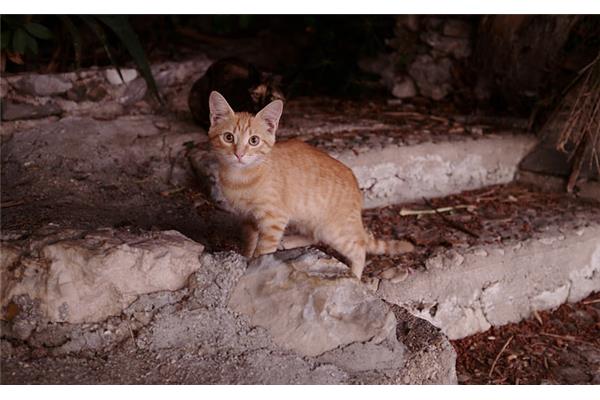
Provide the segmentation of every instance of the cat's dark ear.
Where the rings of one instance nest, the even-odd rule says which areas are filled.
[[[280,100],[275,100],[270,103],[266,106],[260,111],[256,114],[256,118],[262,119],[266,124],[270,133],[275,134],[278,126],[279,120],[282,114],[283,108],[283,102]]]
[[[221,94],[216,91],[211,91],[209,98],[210,119],[211,127],[224,120],[231,118],[234,114],[234,112],[227,102],[225,98]]]

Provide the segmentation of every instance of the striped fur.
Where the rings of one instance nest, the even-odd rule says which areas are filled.
[[[395,254],[412,250],[412,244],[403,241],[375,239],[363,226],[361,213],[362,207],[362,195],[353,172],[343,164],[316,148],[297,140],[292,140],[275,143],[275,135],[283,105],[281,101],[273,101],[255,116],[245,113],[234,113],[222,96],[215,92],[210,95],[211,125],[209,136],[212,150],[219,158],[219,179],[222,192],[232,208],[245,217],[244,232],[246,239],[244,254],[249,257],[275,252],[279,248],[284,248],[311,243],[322,242],[332,247],[347,259],[354,275],[360,278],[364,269],[366,253],[383,254]],[[305,236],[284,239],[284,230],[291,225]]]
[[[414,250],[414,246],[410,242],[399,240],[388,240],[378,239],[374,237],[371,233],[368,233],[367,252],[371,254],[381,255],[384,254],[395,255],[407,252],[410,252]]]

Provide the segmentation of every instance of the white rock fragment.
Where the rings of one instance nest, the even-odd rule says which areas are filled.
[[[116,69],[108,69],[105,73],[106,78],[109,83],[113,85],[120,85],[124,83],[128,83],[132,81],[138,77],[138,72],[134,69],[121,69],[121,74],[123,78],[122,80],[118,72]]]

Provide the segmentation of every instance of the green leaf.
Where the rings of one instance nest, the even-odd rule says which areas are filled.
[[[59,17],[71,35],[73,46],[75,53],[76,68],[79,69],[81,64],[82,54],[82,41],[81,36],[79,31],[73,22],[68,16],[64,15],[60,15]]]
[[[36,23],[28,23],[24,25],[24,27],[30,35],[34,36],[32,37],[38,38],[44,40],[48,40],[52,38],[53,36],[50,30],[44,26],[40,24]]]
[[[27,40],[27,35],[26,31],[20,28],[17,28],[14,33],[13,35],[12,42],[13,49],[16,53],[23,54],[25,51]]]
[[[80,17],[91,29],[98,38],[102,44],[107,55],[109,59],[115,68],[120,78],[124,83],[124,79],[122,75],[121,70],[109,49],[108,44],[108,40],[102,27],[95,18],[95,17],[87,15],[80,15]]]
[[[0,41],[1,43],[0,48],[3,49],[7,49],[9,45],[11,36],[11,32],[9,31],[3,31],[0,35]]]
[[[162,106],[164,104],[159,92],[144,51],[137,35],[129,23],[126,16],[120,15],[104,15],[96,17],[111,29],[119,38],[130,54],[152,92],[161,104]]]
[[[39,54],[38,53],[38,45],[36,39],[28,34],[27,33],[26,38],[27,49],[31,50],[31,52],[35,55]]]

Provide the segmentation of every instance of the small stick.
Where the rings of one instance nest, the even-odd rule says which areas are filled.
[[[8,201],[0,204],[0,208],[8,208],[17,206],[22,205],[26,203],[24,200],[11,200],[13,201]]]
[[[471,236],[475,238],[479,238],[479,235],[462,225],[449,219],[441,213],[437,211],[427,199],[423,197],[423,199],[427,206],[431,208],[444,222],[450,226]]]
[[[135,335],[134,337],[133,331],[130,324],[128,320],[126,320],[127,326],[132,340],[136,348],[140,348],[139,347],[136,340],[135,339]]]
[[[595,299],[593,300],[583,301],[582,304],[588,305],[593,304],[600,303],[600,299]]]
[[[434,210],[428,209],[430,210],[413,210],[402,208],[400,211],[400,216],[421,215],[434,214],[437,212],[447,212],[452,211],[458,209],[467,209],[470,211],[476,208],[475,206],[471,205],[458,205],[451,207],[444,207],[438,208]]]
[[[178,188],[171,189],[169,190],[161,191],[159,194],[164,197],[168,197],[172,195],[183,191],[187,189],[184,187],[180,187]]]
[[[509,338],[500,351],[497,355],[494,361],[488,374],[488,378],[490,378],[499,359],[502,354],[506,349],[514,337],[514,335]]]
[[[533,310],[533,314],[534,316],[537,320],[542,327],[543,325],[543,321],[540,315],[537,310]]]
[[[541,331],[540,335],[554,338],[567,341],[579,342],[580,343],[590,344],[594,345],[592,344],[594,343],[579,339],[569,335],[560,335],[542,332]]]
[[[448,118],[427,114],[423,114],[418,112],[406,111],[388,111],[383,113],[386,115],[401,117],[403,116],[408,117],[414,117],[421,120],[425,119],[429,119],[445,123],[449,122]]]

